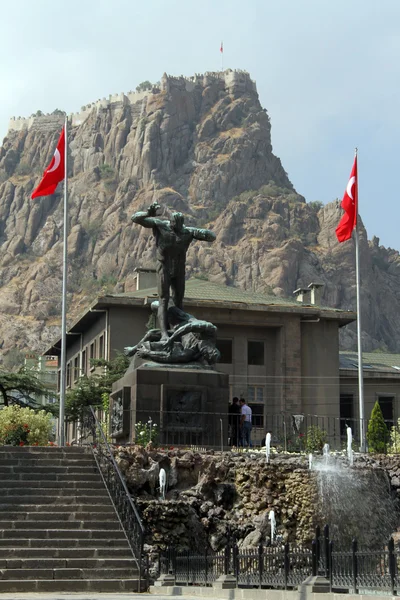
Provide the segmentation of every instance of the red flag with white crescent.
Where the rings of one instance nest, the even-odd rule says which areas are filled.
[[[223,43],[221,40],[220,52],[223,53]]]
[[[345,212],[336,229],[336,235],[339,242],[343,242],[351,238],[353,229],[356,227],[358,210],[358,187],[357,164],[357,156],[355,156],[354,162],[346,189],[342,200],[341,205]]]
[[[58,143],[51,161],[50,163],[44,172],[42,179],[37,187],[32,194],[31,197],[33,199],[37,197],[50,195],[54,193],[58,184],[65,178],[65,127],[63,127]]]

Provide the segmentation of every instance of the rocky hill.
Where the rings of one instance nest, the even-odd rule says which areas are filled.
[[[217,234],[217,242],[211,246],[193,243],[188,256],[188,274],[248,289],[290,296],[295,288],[317,281],[325,283],[323,304],[349,309],[355,307],[354,247],[351,241],[339,246],[333,233],[342,213],[339,204],[308,203],[296,192],[279,159],[272,153],[270,121],[266,110],[261,107],[254,82],[246,72],[230,71],[175,78],[164,75],[159,85],[139,93],[119,94],[84,107],[81,112],[72,116],[69,169],[69,318],[74,319],[96,295],[105,290],[130,291],[133,267],[153,265],[154,257],[150,233],[131,224],[130,215],[156,198],[167,214],[170,209],[183,211],[188,224],[208,224]],[[62,185],[56,195],[32,201],[30,195],[52,155],[64,119],[58,111],[51,115],[12,120],[0,151],[0,343],[3,358],[15,357],[15,349],[40,351],[59,334],[62,258]],[[380,246],[377,237],[369,243],[364,228],[361,232],[363,333],[365,350],[380,348],[400,352],[400,321],[397,317],[400,295],[400,257],[397,251]],[[341,341],[345,348],[355,348],[355,330],[348,326]]]

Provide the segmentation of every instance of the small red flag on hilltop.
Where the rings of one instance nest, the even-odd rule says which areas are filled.
[[[223,43],[221,40],[220,52],[223,53]]]
[[[30,197],[33,199],[37,197],[50,195],[54,193],[58,184],[64,179],[65,175],[65,127],[63,127],[57,146],[52,159],[50,163],[44,172],[41,182],[39,184]]]
[[[349,239],[351,239],[353,230],[356,226],[357,222],[358,206],[358,190],[357,167],[357,156],[356,154],[354,161],[349,180],[342,200],[341,205],[345,212],[336,229],[336,235],[339,243],[343,242]]]

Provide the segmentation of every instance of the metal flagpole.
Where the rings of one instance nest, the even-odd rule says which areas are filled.
[[[357,332],[358,354],[358,369],[359,391],[359,408],[360,430],[360,452],[366,452],[365,426],[364,395],[363,376],[362,340],[361,314],[360,291],[360,270],[359,247],[359,224],[358,201],[358,163],[357,165],[357,217],[355,232],[356,267],[356,286],[357,308]],[[356,147],[355,152],[356,159],[359,152]]]
[[[58,440],[59,446],[65,446],[65,405],[66,383],[66,335],[67,287],[67,253],[68,231],[68,204],[67,200],[68,194],[68,178],[67,174],[68,160],[68,118],[65,114],[65,128],[64,132],[65,136],[64,163],[65,172],[64,181],[64,212],[63,241],[63,266],[62,289],[62,322],[61,345],[61,363],[60,394],[59,423]]]

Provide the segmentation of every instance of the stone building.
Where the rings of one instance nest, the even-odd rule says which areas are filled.
[[[185,310],[218,326],[218,346],[222,357],[216,369],[229,374],[230,396],[245,396],[253,410],[253,422],[260,440],[266,429],[276,430],[281,427],[285,417],[313,414],[332,419],[340,419],[339,333],[338,329],[355,320],[356,316],[353,312],[318,306],[319,285],[312,283],[309,290],[296,290],[297,299],[287,299],[248,292],[198,279],[191,279],[186,283]],[[94,372],[89,360],[95,358],[111,358],[126,346],[134,345],[144,336],[151,313],[150,305],[157,297],[154,270],[137,269],[135,276],[136,291],[122,294],[112,294],[101,297],[72,325],[67,336],[67,387],[74,386],[80,375]],[[60,354],[60,339],[45,354]]]

